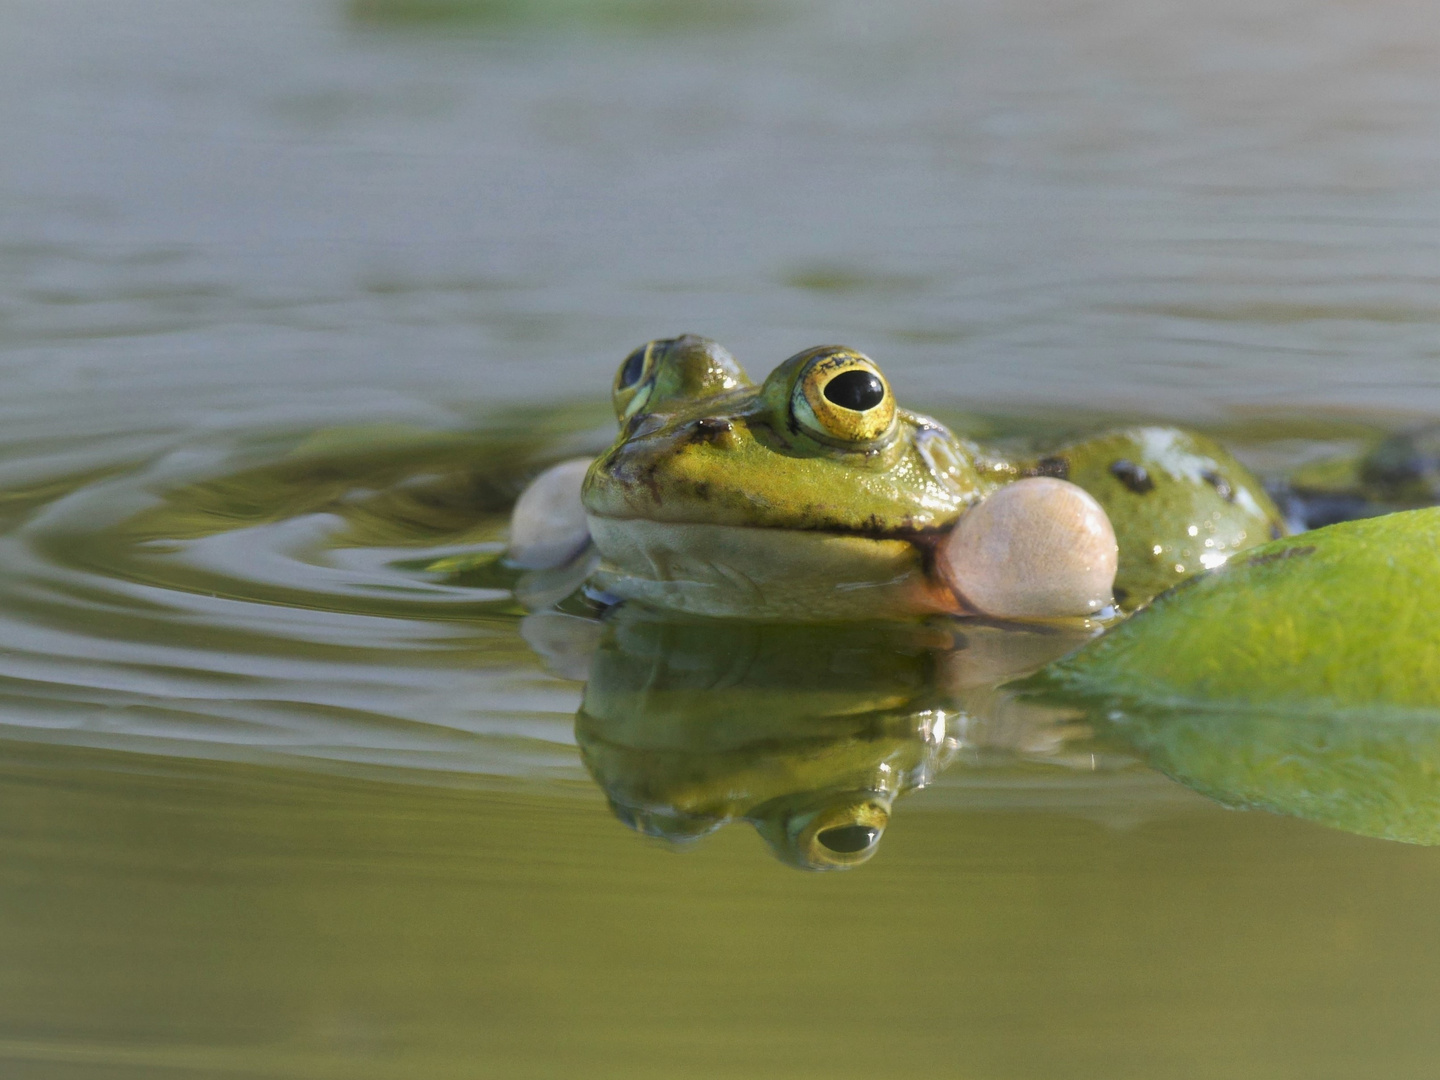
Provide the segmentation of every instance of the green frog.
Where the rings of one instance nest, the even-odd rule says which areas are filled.
[[[1054,629],[1047,633],[955,624],[946,619],[829,624],[697,618],[622,604],[602,622],[574,732],[583,760],[620,820],[638,832],[685,845],[731,822],[749,822],[780,861],[805,870],[838,870],[860,865],[876,853],[900,797],[927,785],[958,753],[1016,753],[1051,760],[1068,733],[1039,724],[1003,725],[982,723],[976,710],[996,681],[1032,670],[1084,641],[1084,633]]]
[[[1254,475],[1207,437],[1177,429],[1149,427],[1107,432],[1054,448],[1041,457],[1011,457],[957,435],[937,421],[900,407],[882,370],[869,356],[841,345],[808,349],[785,360],[757,386],[729,352],[713,341],[689,335],[650,342],[626,356],[615,376],[611,395],[621,432],[614,444],[592,463],[568,462],[564,478],[526,495],[550,516],[517,513],[511,549],[522,566],[541,519],[546,542],[563,522],[561,549],[573,562],[578,539],[591,542],[600,562],[588,572],[590,587],[610,597],[701,615],[813,620],[905,617],[933,613],[994,617],[1101,616],[1112,613],[1109,581],[1120,610],[1133,609],[1179,581],[1284,532],[1284,520]],[[1038,601],[1010,602],[1047,574],[1072,574],[1090,575],[1059,602],[1042,588]]]

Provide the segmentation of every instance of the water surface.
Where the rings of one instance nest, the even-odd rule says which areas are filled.
[[[641,340],[690,330],[722,339],[758,374],[802,346],[844,340],[879,359],[900,396],[982,435],[1048,434],[1111,417],[1171,418],[1211,427],[1269,476],[1438,413],[1440,28],[1423,3],[966,3],[730,2],[703,17],[667,0],[245,2],[10,0],[0,39],[0,371],[0,821],[0,1059],[19,1077],[717,1076],[1224,1077],[1429,1076],[1436,1050],[1435,852],[1205,800],[1114,743],[933,734],[928,786],[899,798],[877,855],[848,873],[805,874],[777,860],[741,820],[678,850],[617,821],[576,736],[582,673],[536,654],[506,582],[425,572],[436,558],[499,546],[508,502],[535,467],[604,444],[613,367]]]

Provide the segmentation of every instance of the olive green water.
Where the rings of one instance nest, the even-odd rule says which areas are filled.
[[[699,9],[665,0],[246,2],[9,0],[0,9],[0,761],[0,1073],[7,1077],[634,1077],[1431,1077],[1440,997],[1440,852],[1211,801],[1145,764],[1227,795],[1184,749],[1229,740],[1239,761],[1263,723],[1150,731],[1130,742],[993,696],[992,683],[1067,645],[864,628],[830,637],[615,623],[605,633],[524,619],[506,575],[426,573],[436,558],[499,546],[509,500],[536,466],[604,443],[614,365],[643,339],[690,330],[720,338],[757,372],[805,345],[845,340],[880,360],[899,397],[982,436],[1053,435],[1107,416],[1175,419],[1212,429],[1268,477],[1437,414],[1440,26],[1424,3],[952,3],[732,2]],[[896,797],[873,859],[840,874],[797,871],[798,810],[876,785]],[[1307,763],[1362,807],[1396,742],[1287,731]],[[1412,715],[1404,728],[1407,798],[1426,799],[1433,724]],[[636,832],[703,832],[678,846]]]

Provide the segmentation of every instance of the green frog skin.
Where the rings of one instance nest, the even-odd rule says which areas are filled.
[[[842,346],[822,346],[793,355],[755,386],[731,354],[710,340],[688,336],[651,342],[626,357],[614,380],[613,400],[621,431],[616,441],[588,470],[580,490],[586,525],[602,560],[591,584],[612,596],[694,614],[812,620],[903,617],[931,613],[976,614],[941,572],[940,549],[965,511],[1003,487],[1032,476],[1059,476],[1090,492],[1113,523],[1121,554],[1115,592],[1133,607],[1182,578],[1277,533],[1283,520],[1256,480],[1219,447],[1198,435],[1160,427],[1108,433],[1073,443],[1035,461],[1013,461],[989,452],[924,416],[899,408],[883,373],[867,356]]]
[[[1223,564],[1232,554],[1286,535],[1284,518],[1256,478],[1216,442],[1196,433],[1168,427],[1141,427],[1106,432],[1060,447],[1027,468],[1044,470],[1085,488],[1105,508],[1119,544],[1119,568],[1114,589],[1115,602],[1123,608],[1134,608],[1196,573]]]

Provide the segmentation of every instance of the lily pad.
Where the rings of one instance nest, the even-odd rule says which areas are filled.
[[[1150,606],[1087,647],[1047,669],[1044,679],[1069,693],[1119,695],[1155,704],[1265,704],[1294,709],[1390,706],[1440,708],[1440,507],[1342,523],[1257,547],[1217,569],[1191,579],[1157,598]]]
[[[1164,773],[1229,805],[1262,807],[1368,835],[1428,844],[1440,843],[1440,568],[1440,509],[1425,509],[1341,524],[1265,545],[1171,590],[1127,622],[1019,685],[1023,692],[1085,705],[1100,730],[1120,737]]]

